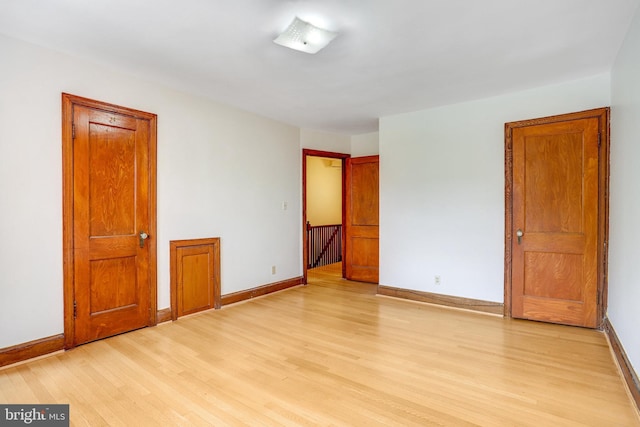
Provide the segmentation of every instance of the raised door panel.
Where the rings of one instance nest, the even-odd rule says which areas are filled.
[[[177,252],[178,267],[177,271],[178,277],[178,316],[181,316],[212,308],[214,307],[213,258],[213,247],[209,245],[207,246],[199,246],[179,248]]]

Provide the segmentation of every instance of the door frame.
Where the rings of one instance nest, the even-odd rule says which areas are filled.
[[[74,251],[73,243],[74,219],[73,215],[74,199],[73,160],[73,112],[76,105],[150,121],[149,135],[149,235],[153,237],[147,240],[149,247],[149,261],[148,276],[150,291],[148,325],[152,326],[157,324],[157,237],[157,223],[156,219],[157,209],[156,183],[157,153],[157,115],[65,93],[62,93],[62,165],[63,225],[63,288],[64,332],[64,348],[69,349],[75,346],[75,328],[74,305],[75,296],[74,277]]]
[[[598,327],[602,326],[608,303],[608,283],[607,279],[608,261],[609,207],[610,133],[609,128],[610,110],[609,106],[585,111],[521,121],[505,123],[505,249],[504,272],[504,316],[512,318],[512,251],[513,237],[512,233],[513,223],[513,157],[512,134],[513,129],[517,128],[597,117],[599,133],[598,222],[598,289],[597,305]]]
[[[302,220],[303,260],[303,284],[307,285],[308,267],[308,235],[306,227],[307,221],[307,176],[307,157],[323,157],[327,158],[340,159],[342,163],[342,211],[341,215],[342,227],[342,231],[341,236],[343,244],[342,249],[342,259],[345,259],[346,242],[345,241],[345,227],[344,227],[346,216],[345,206],[346,198],[346,182],[345,163],[346,159],[352,156],[348,154],[309,149],[302,149]],[[345,277],[345,265],[343,261],[342,268],[342,277]]]

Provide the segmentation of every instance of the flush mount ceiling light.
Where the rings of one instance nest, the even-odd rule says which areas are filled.
[[[317,27],[296,17],[287,29],[274,40],[275,43],[292,49],[312,54],[314,54],[329,44],[337,35],[337,33]]]

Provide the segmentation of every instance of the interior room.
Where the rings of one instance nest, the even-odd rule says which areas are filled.
[[[639,229],[635,220],[640,214],[640,170],[634,160],[640,157],[640,0],[447,1],[423,0],[352,2],[340,0],[266,0],[154,2],[101,2],[2,0],[0,8],[0,404],[70,404],[73,425],[137,424],[216,425],[608,425],[640,425],[640,333]],[[512,261],[521,246],[514,197],[520,162],[509,129],[539,125],[542,119],[600,111],[593,199],[597,206],[593,275],[593,325],[514,317]],[[138,137],[149,141],[149,180],[131,176],[149,198],[148,227],[133,226],[127,242],[145,250],[146,297],[140,326],[84,337],[75,327],[77,316],[93,316],[76,295],[83,274],[78,230],[82,193],[79,142],[107,128],[80,121],[87,110]],[[308,168],[326,168],[334,186],[350,182],[348,166],[358,158],[379,158],[376,283],[345,279],[345,264],[309,269],[306,230],[309,204],[329,205],[317,192],[310,198],[304,185]],[[182,306],[178,259],[191,253],[178,242],[200,242],[209,238],[204,255],[213,269],[206,309],[193,314]],[[327,33],[330,43],[313,54],[306,39],[294,50],[275,42],[296,18]],[[347,207],[332,200],[331,213],[317,225],[348,221]],[[160,370],[141,377],[127,351]],[[526,353],[523,371],[512,372],[513,351]],[[142,274],[124,261],[113,267]],[[107,379],[102,391],[84,388]],[[305,151],[317,154],[317,163],[308,162]],[[475,359],[486,367],[466,370]],[[89,306],[104,297],[88,294]],[[172,399],[172,385],[185,396]],[[218,380],[230,386],[216,394]],[[69,378],[68,391],[56,378]],[[108,212],[121,212],[119,200]]]

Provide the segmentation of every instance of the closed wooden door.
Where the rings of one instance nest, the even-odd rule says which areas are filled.
[[[606,153],[601,144],[602,116],[587,116],[583,118],[560,117],[550,122],[516,127],[512,128],[513,160],[513,186],[511,244],[512,262],[512,289],[511,307],[512,317],[587,327],[599,327],[601,312],[599,304],[602,252],[603,204],[601,198],[603,182],[600,178],[604,168],[600,166]]]
[[[374,283],[378,283],[379,277],[379,156],[366,156],[368,157],[350,158],[346,160],[346,186],[345,261],[346,265],[345,272],[346,278],[350,280]]]
[[[221,307],[220,282],[220,238],[205,238],[203,239],[180,240],[170,241],[170,271],[171,305],[172,321],[180,317],[201,311]]]
[[[65,212],[65,221],[72,228],[64,233],[72,235],[71,262],[73,266],[70,290],[73,296],[72,341],[69,345],[76,345],[150,325],[155,324],[155,199],[154,195],[155,165],[155,116],[79,98],[66,99],[66,119],[71,121],[71,140],[66,142],[72,162],[65,164],[65,177],[71,179],[65,198],[65,205],[70,207],[72,219],[67,218],[69,212]]]

